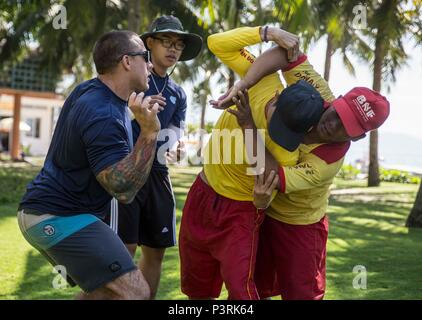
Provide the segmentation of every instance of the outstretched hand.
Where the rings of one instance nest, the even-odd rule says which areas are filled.
[[[239,80],[241,81],[236,82],[228,91],[218,98],[218,100],[210,100],[210,103],[213,108],[223,110],[228,108],[233,105],[233,100],[231,99],[237,95],[238,91],[241,91],[247,89],[247,87],[243,80]]]

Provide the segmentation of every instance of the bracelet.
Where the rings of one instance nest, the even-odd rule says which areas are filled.
[[[264,31],[264,41],[267,42],[268,42],[267,36],[268,26],[265,26]]]

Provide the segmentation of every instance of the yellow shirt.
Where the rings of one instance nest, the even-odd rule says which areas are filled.
[[[334,100],[335,98],[327,83],[325,79],[322,78],[320,74],[316,72],[311,64],[310,64],[305,55],[304,55],[299,58],[297,62],[291,63],[287,69],[282,72],[284,78],[288,86],[293,84],[300,80],[304,80],[314,86],[316,90],[320,93],[322,97],[325,101],[330,102]]]
[[[253,201],[254,176],[246,174],[248,165],[242,130],[238,125],[236,117],[224,110],[217,122],[208,143],[204,149],[204,171],[210,185],[217,193],[231,199],[241,201]],[[242,78],[256,58],[243,47],[261,42],[259,27],[243,27],[222,33],[215,34],[208,37],[208,47],[220,60]],[[272,141],[267,132],[267,123],[265,113],[265,107],[267,103],[275,94],[278,89],[279,93],[284,89],[277,72],[263,78],[254,86],[249,89],[249,99],[256,128],[265,130],[265,143],[266,147],[278,161],[280,165],[291,166],[297,163],[299,152],[289,152]],[[223,130],[227,130],[233,134],[233,140],[237,139],[236,145],[227,138],[225,142],[221,137]]]
[[[329,188],[335,176],[340,169],[344,160],[344,156],[350,146],[350,142],[344,143],[301,145],[299,147],[300,156],[298,164],[292,167],[282,166],[280,169],[280,191],[271,203],[270,207],[265,212],[273,218],[286,223],[297,225],[305,225],[318,222],[326,213],[328,204]],[[310,83],[318,90],[325,101],[330,102],[335,99],[326,81],[311,66],[307,60],[297,65],[293,65],[287,70],[283,70],[283,76],[289,86],[301,79]]]
[[[299,146],[300,155],[298,164],[292,167],[280,166],[280,192],[276,195],[269,208],[265,211],[269,216],[282,222],[297,225],[305,225],[318,222],[326,213],[328,204],[329,188],[335,176],[340,169],[343,163],[345,155],[351,142],[341,143],[303,145]]]

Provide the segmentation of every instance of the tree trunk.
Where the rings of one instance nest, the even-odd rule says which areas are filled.
[[[327,38],[327,43],[325,59],[324,75],[324,79],[328,82],[329,82],[329,78],[331,65],[331,60],[333,52],[333,45],[332,36],[329,32]]]
[[[377,186],[381,185],[380,184],[379,168],[378,157],[378,132],[379,131],[375,130],[371,132],[370,133],[369,157],[370,163],[369,161],[368,176],[368,187]]]
[[[368,186],[380,186],[380,179],[378,157],[378,132],[379,131],[375,130],[370,133],[369,156],[368,181]],[[375,55],[374,65],[373,86],[373,90],[379,92],[381,91],[382,69],[383,62],[385,55],[385,46],[379,29],[376,40]]]
[[[204,147],[204,138],[205,124],[205,120],[207,101],[207,96],[209,96],[205,93],[201,95],[200,101],[201,109],[200,128],[199,146],[197,154],[199,158],[200,154],[201,155],[203,147]]]
[[[228,87],[229,90],[234,84],[235,80],[235,75],[234,71],[230,69],[229,72]]]
[[[406,227],[413,228],[422,228],[422,182],[421,182],[417,196],[413,207],[410,213],[406,222]]]
[[[208,96],[204,95],[205,96],[201,97],[201,115],[200,124],[200,128],[204,130],[205,128],[205,121],[206,107],[207,103],[206,98]]]
[[[12,145],[10,150],[11,154],[11,158],[15,161],[20,160],[21,156],[20,155],[20,132],[21,110],[21,95],[19,94],[15,94],[14,97],[14,111],[13,116],[12,137]]]
[[[228,21],[230,29],[234,29],[238,27],[240,10],[239,12],[239,10],[240,4],[238,0],[232,0],[231,3],[230,11],[229,16],[229,21]],[[228,89],[229,89],[234,85],[235,79],[235,72],[231,69],[229,69]]]
[[[140,12],[141,0],[128,0],[128,30],[135,31],[133,32],[139,33],[141,19]]]

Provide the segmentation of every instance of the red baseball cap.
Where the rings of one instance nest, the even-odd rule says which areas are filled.
[[[347,94],[336,99],[331,103],[338,114],[343,124],[348,135],[352,137],[357,137],[369,131],[376,129],[382,125],[388,117],[390,109],[389,104],[386,98],[377,92],[365,87],[356,87],[349,91]]]

